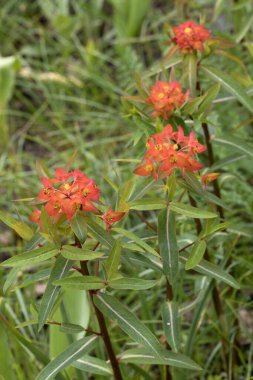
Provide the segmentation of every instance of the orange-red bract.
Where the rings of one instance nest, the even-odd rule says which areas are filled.
[[[182,52],[189,53],[196,51],[203,51],[204,47],[204,44],[208,39],[211,33],[201,25],[196,24],[192,21],[187,21],[175,27],[173,27],[173,31],[175,35],[173,39]]]
[[[42,178],[41,181],[43,185],[43,189],[40,191],[37,199],[38,203],[43,203],[47,214],[52,218],[53,222],[57,221],[63,216],[69,220],[74,216],[77,210],[80,210],[90,212],[96,212],[98,211],[96,207],[93,203],[99,200],[100,192],[92,179],[90,179],[83,173],[79,170],[75,170],[68,172],[61,168],[56,168],[54,178]],[[40,210],[35,208],[29,219],[40,224]]]
[[[164,127],[162,132],[151,135],[147,144],[147,150],[144,156],[144,163],[137,167],[134,171],[135,174],[142,176],[148,176],[152,174],[155,179],[167,177],[171,174],[173,170],[177,168],[181,169],[183,174],[184,174],[186,170],[191,171],[195,171],[199,170],[203,167],[196,159],[196,154],[201,153],[206,150],[205,146],[199,143],[195,137],[194,132],[191,132],[189,136],[186,136],[181,126],[179,126],[177,131],[173,131],[173,127],[169,124]]]
[[[180,84],[176,81],[170,82],[172,83],[157,80],[155,84],[151,88],[150,94],[146,101],[149,104],[153,105],[154,110],[151,115],[153,117],[158,117],[160,116],[166,120],[172,114],[175,109],[179,108],[187,101],[189,94],[189,89],[185,94],[182,92],[182,88]]]

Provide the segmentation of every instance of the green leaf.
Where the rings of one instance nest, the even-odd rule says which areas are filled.
[[[122,228],[113,228],[113,232],[114,231],[132,240],[146,251],[151,253],[157,256],[159,256],[157,252],[144,241],[135,234],[133,232],[126,230]]]
[[[71,220],[71,227],[75,235],[78,239],[81,244],[83,244],[85,241],[87,237],[87,232],[86,219],[84,214],[83,211],[78,210]]]
[[[178,310],[178,306],[176,302],[174,301],[168,302],[170,301],[163,303],[162,312],[163,322],[165,334],[167,340],[170,346],[173,351],[178,352],[180,349],[180,335],[179,331],[180,331],[179,319]]]
[[[78,289],[85,290],[101,289],[105,287],[106,287],[105,281],[102,279],[98,277],[94,276],[71,276],[60,280],[54,281],[54,285],[60,286],[68,288]]]
[[[206,111],[208,108],[216,98],[220,90],[221,85],[218,83],[210,87],[207,91],[203,96],[203,99],[199,106],[197,114],[199,115]]]
[[[16,280],[18,273],[20,270],[20,268],[19,267],[15,267],[10,270],[9,271],[7,275],[6,280],[3,287],[3,292],[5,295],[7,291],[12,287]]]
[[[60,251],[61,254],[64,258],[72,260],[84,261],[93,260],[99,258],[101,258],[104,254],[101,252],[96,252],[91,250],[75,247],[76,246],[64,245]]]
[[[148,210],[155,210],[162,209],[166,207],[166,202],[160,198],[144,198],[146,199],[137,200],[130,202],[129,205],[130,209],[143,211]]]
[[[231,94],[252,113],[253,113],[253,102],[251,98],[249,97],[244,89],[239,83],[239,82],[228,74],[219,70],[219,69],[215,68],[212,66],[201,65],[200,68],[212,79],[221,84],[221,86]]]
[[[163,349],[156,337],[153,334],[132,312],[128,310],[125,306],[112,296],[105,294],[99,294],[94,297],[94,301],[96,305],[102,313],[106,316],[111,319],[116,320],[120,328],[129,336],[135,341],[144,346],[150,349],[153,354],[154,352],[156,356],[160,356]]]
[[[112,248],[114,243],[114,240],[108,232],[106,231],[98,224],[91,219],[87,217],[86,222],[88,225],[88,232],[103,245],[108,246],[106,247]]]
[[[83,338],[71,344],[65,351],[60,354],[47,365],[39,374],[36,378],[36,380],[49,380],[54,378],[56,374],[70,365],[86,353],[90,351],[94,348],[97,338],[97,336],[91,335],[91,336]]]
[[[195,96],[197,79],[197,55],[193,53],[188,55],[188,80],[190,89],[190,93],[193,98]]]
[[[44,269],[35,273],[30,274],[24,278],[24,279],[22,282],[15,286],[15,288],[23,288],[35,283],[37,283],[45,280],[49,278],[50,274],[50,269]],[[17,269],[19,269],[18,267]]]
[[[207,276],[224,282],[230,286],[236,289],[240,289],[240,285],[239,284],[233,277],[223,270],[214,264],[202,259],[199,264],[196,265],[193,269],[199,273],[200,273]],[[188,255],[186,254],[180,253],[180,260],[184,263],[186,263],[188,259]]]
[[[78,334],[85,331],[83,327],[79,325],[71,323],[63,322],[60,327],[60,331],[66,334]]]
[[[179,261],[177,244],[175,224],[175,217],[173,211],[171,211],[169,207],[165,210],[161,211],[158,217],[158,237],[160,252],[161,257],[163,265],[163,270],[168,279],[171,284],[175,283],[178,273],[179,265]]]
[[[234,149],[242,152],[247,154],[248,156],[253,157],[253,145],[248,144],[248,143],[241,139],[236,137],[226,136],[222,136],[224,137],[216,137],[212,140],[216,143],[216,142],[223,145],[228,145],[229,147],[233,147]]]
[[[202,240],[195,242],[195,243],[192,248],[191,252],[187,261],[185,265],[185,269],[188,270],[194,268],[202,259],[204,255],[206,248],[206,242],[203,240]]]
[[[87,355],[88,356],[84,356],[76,361],[72,363],[72,366],[81,370],[82,371],[88,372],[90,374],[97,374],[103,376],[108,376],[112,375],[112,369],[110,365],[106,362],[100,359],[92,357]]]
[[[53,245],[50,245],[30,251],[14,256],[9,259],[4,261],[1,265],[2,266],[12,267],[29,265],[38,263],[49,259],[57,255],[58,253],[58,249],[56,249]]]
[[[214,213],[198,208],[183,204],[183,203],[176,202],[172,202],[169,204],[169,208],[175,212],[183,215],[189,217],[201,219],[208,218],[214,218],[218,216]]]
[[[62,279],[68,273],[74,263],[70,260],[67,260],[59,255],[52,269],[47,286],[42,298],[40,305],[38,317],[39,326],[38,329],[40,331],[46,321],[52,310],[59,292],[61,288],[54,285],[53,284],[54,281]]]
[[[12,216],[2,211],[0,211],[0,220],[4,223],[9,227],[13,229],[19,236],[25,240],[29,240],[33,237],[34,233],[32,229],[25,223],[12,217]]]
[[[121,244],[120,240],[116,240],[112,248],[106,261],[105,266],[108,281],[113,279],[118,273],[118,267],[120,262],[121,250]]]
[[[148,289],[149,289],[157,284],[157,281],[153,280],[144,280],[144,279],[125,277],[127,278],[121,278],[110,281],[109,282],[109,286],[115,289],[143,290]]]
[[[192,370],[201,370],[201,367],[188,357],[185,355],[178,353],[168,351],[164,350],[162,357],[157,357],[150,351],[146,349],[140,348],[132,349],[123,352],[120,356],[120,362],[132,363],[143,364],[167,365],[180,368],[184,368]]]

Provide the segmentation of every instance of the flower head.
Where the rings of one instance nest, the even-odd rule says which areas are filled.
[[[147,150],[144,157],[144,163],[137,167],[134,171],[135,174],[142,176],[146,176],[153,175],[154,179],[163,178],[169,176],[175,168],[180,168],[183,174],[186,170],[191,171],[195,171],[199,170],[203,167],[196,159],[196,154],[201,153],[206,150],[205,146],[199,143],[195,137],[194,132],[191,132],[189,136],[186,136],[181,126],[178,127],[178,131],[173,131],[173,127],[169,124],[164,127],[162,132],[151,135],[147,143]]]
[[[107,230],[109,230],[112,224],[113,224],[122,219],[126,213],[124,212],[118,212],[112,211],[112,210],[111,206],[106,213],[104,213],[102,217],[106,225]]]
[[[78,170],[67,172],[61,168],[57,168],[55,172],[54,178],[42,178],[41,181],[43,185],[43,189],[39,193],[37,200],[39,204],[44,203],[46,212],[55,223],[63,216],[69,220],[74,216],[77,210],[80,210],[90,212],[96,212],[98,211],[93,202],[99,201],[100,191],[95,184],[93,180],[88,178],[85,174]],[[29,219],[40,224],[40,215],[41,213],[39,209],[35,208]]]
[[[182,51],[188,53],[195,51],[203,51],[204,44],[210,36],[210,32],[201,25],[196,24],[192,21],[187,21],[174,28],[173,29],[175,36],[173,40]]]
[[[151,115],[153,117],[157,117],[161,116],[166,120],[168,119],[169,115],[171,115],[175,109],[179,108],[187,101],[189,94],[189,90],[184,94],[181,86],[176,80],[170,83],[162,81],[157,80],[154,86],[152,86],[147,102],[148,104],[152,104],[154,111]]]

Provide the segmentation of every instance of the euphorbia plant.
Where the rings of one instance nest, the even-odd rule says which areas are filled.
[[[38,310],[36,322],[40,329],[46,324],[62,324],[52,319],[54,309],[61,303],[60,294],[65,288],[88,290],[90,303],[94,313],[85,337],[73,341],[66,350],[47,364],[38,375],[37,380],[64,377],[62,370],[70,366],[92,373],[113,377],[117,380],[129,378],[127,373],[147,373],[146,368],[154,365],[160,367],[161,378],[171,379],[178,374],[177,368],[199,371],[204,363],[196,363],[192,357],[193,345],[203,306],[210,293],[220,326],[225,331],[221,343],[225,371],[229,371],[229,340],[219,287],[239,288],[238,282],[224,268],[230,258],[224,254],[220,261],[210,255],[214,250],[212,241],[216,233],[228,227],[224,217],[224,205],[217,180],[219,173],[213,172],[214,157],[208,124],[208,116],[221,85],[252,112],[253,104],[241,86],[228,75],[211,66],[202,63],[226,46],[226,41],[211,37],[211,33],[202,26],[190,21],[173,28],[171,42],[172,46],[156,74],[167,75],[151,84],[150,91],[143,78],[142,96],[124,96],[130,102],[140,101],[145,106],[134,108],[134,121],[143,128],[143,135],[136,146],[136,155],[140,157],[139,164],[131,169],[131,179],[124,184],[124,191],[119,191],[117,205],[106,205],[103,199],[103,191],[97,188],[94,181],[77,169],[67,171],[57,168],[54,175],[41,177],[42,188],[34,203],[34,211],[29,218],[39,226],[34,234],[28,225],[22,224],[17,228],[11,219],[5,216],[1,217],[28,241],[25,252],[6,260],[3,265],[16,268],[49,260],[52,267],[45,291]],[[148,289],[150,294],[157,294],[158,323],[151,330],[120,298],[132,289],[131,297],[138,297],[139,293]],[[199,280],[199,273],[203,278],[199,296],[185,305],[179,304],[180,294],[186,292],[190,282],[184,283],[187,270],[193,270],[192,278]],[[180,322],[180,318],[196,307],[190,327],[186,332]],[[132,231],[138,217],[144,225],[147,242],[141,234]],[[108,324],[112,319],[124,333],[118,341],[114,339],[114,324],[110,329]],[[202,86],[202,74],[217,82],[206,90],[206,83]],[[65,327],[72,331],[81,327],[71,324],[71,319]],[[164,67],[174,69],[168,76]],[[140,156],[139,150],[143,150],[146,143],[146,152]],[[153,379],[157,372],[151,369]],[[100,357],[102,346],[105,353]],[[12,279],[15,272],[9,272]]]

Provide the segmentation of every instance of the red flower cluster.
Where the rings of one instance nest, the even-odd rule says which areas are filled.
[[[173,40],[178,46],[182,51],[188,52],[199,51],[203,51],[203,46],[205,42],[210,36],[210,32],[201,25],[196,24],[192,21],[188,21],[183,23],[178,26],[173,28],[175,36]]]
[[[162,81],[157,80],[154,86],[151,87],[151,91],[148,98],[146,102],[153,105],[155,111],[150,115],[153,117],[157,117],[162,116],[166,121],[169,117],[175,109],[181,107],[185,103],[188,98],[189,94],[189,89],[185,94],[182,92],[182,88],[180,84],[176,81],[170,83]]]
[[[135,174],[142,176],[148,176],[152,174],[155,179],[162,178],[170,175],[175,168],[180,168],[184,174],[185,170],[192,171],[200,170],[203,166],[195,159],[195,155],[206,150],[205,146],[199,143],[195,137],[194,132],[191,132],[189,136],[185,136],[181,126],[178,127],[178,131],[174,132],[171,125],[167,124],[161,133],[153,134],[148,140],[146,153],[144,157],[145,163],[137,167],[134,171]]]
[[[112,224],[113,224],[122,219],[126,213],[124,212],[118,212],[112,211],[112,210],[111,206],[108,210],[102,217],[106,225],[107,230],[109,230]]]
[[[39,193],[37,201],[45,204],[45,209],[48,214],[53,220],[54,222],[58,221],[60,217],[64,215],[68,220],[73,217],[77,210],[81,210],[91,212],[99,212],[93,203],[99,200],[100,191],[96,186],[93,180],[89,178],[79,170],[75,170],[70,172],[66,172],[61,167],[55,170],[55,175],[53,179],[46,178],[42,178],[41,181],[43,185],[43,189]],[[33,212],[29,218],[36,223],[40,223],[40,219],[41,211],[35,207]]]

